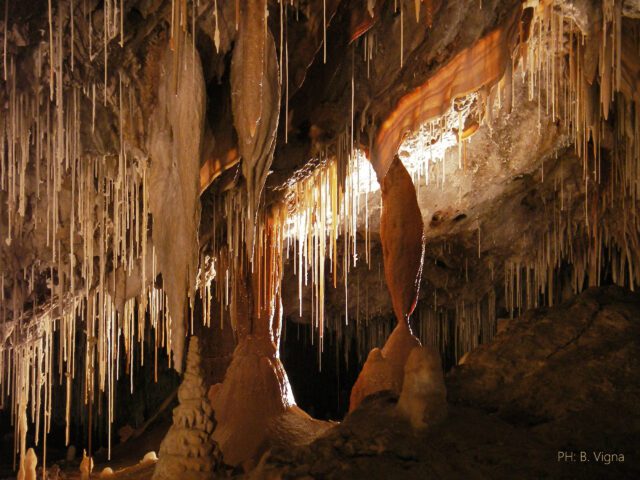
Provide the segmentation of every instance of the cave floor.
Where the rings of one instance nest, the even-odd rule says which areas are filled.
[[[397,397],[390,392],[380,392],[367,398],[341,422],[308,445],[293,447],[273,447],[257,468],[243,477],[253,479],[423,479],[428,478],[459,479],[640,479],[640,296],[612,287],[588,290],[568,303],[549,309],[537,309],[514,321],[491,342],[471,352],[462,365],[457,366],[446,378],[449,400],[448,419],[424,432],[415,431],[396,411]],[[114,479],[151,479],[153,464],[137,465],[144,452],[154,449],[161,436],[151,430],[132,442],[114,447],[111,466],[116,472]],[[242,472],[222,469],[219,476],[243,478]],[[96,478],[105,465],[97,460]],[[77,468],[65,478],[79,478]]]
[[[394,414],[395,397],[386,393],[369,398],[338,427],[310,446],[293,451],[274,452],[270,460],[273,470],[282,473],[282,478],[417,479],[431,478],[454,479],[508,479],[579,478],[592,479],[615,478],[640,478],[640,470],[636,457],[630,458],[629,449],[639,445],[637,436],[627,445],[625,462],[607,464],[595,461],[593,448],[583,447],[590,462],[580,463],[578,455],[575,462],[558,460],[559,451],[581,451],[569,443],[558,443],[558,437],[564,429],[589,429],[590,416],[554,425],[532,425],[512,423],[482,409],[462,406],[451,406],[447,421],[423,435],[410,433],[410,427]],[[620,439],[604,438],[604,443],[610,440],[616,445]]]
[[[478,408],[462,406],[450,406],[448,420],[425,434],[415,434],[394,412],[395,396],[383,392],[366,399],[363,406],[310,446],[272,451],[267,472],[255,472],[247,478],[274,478],[337,479],[418,479],[431,478],[454,479],[566,479],[607,479],[640,478],[640,466],[635,455],[628,455],[631,449],[638,453],[639,437],[628,438],[625,462],[596,462],[594,455],[598,450],[583,448],[588,457],[589,462],[580,462],[578,454],[575,461],[558,461],[559,451],[582,451],[579,447],[570,443],[557,443],[565,430],[593,430],[589,415],[570,419],[563,423],[533,425],[504,420],[497,414]],[[120,480],[145,480],[152,478],[154,463],[138,464],[136,458],[124,456],[111,465],[116,474],[108,478]],[[604,436],[601,443],[618,444],[625,439]],[[81,479],[76,469],[65,473],[66,479]],[[99,464],[91,478],[101,478],[99,474],[104,466]],[[229,472],[222,476],[235,476]]]

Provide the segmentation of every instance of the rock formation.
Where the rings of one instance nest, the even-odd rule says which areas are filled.
[[[409,478],[562,476],[542,445],[579,445],[581,430],[596,438],[598,431],[582,422],[588,415],[609,432],[634,427],[638,402],[632,303],[612,290],[588,293],[567,305],[555,308],[590,287],[613,284],[635,291],[640,283],[640,2],[636,0],[425,0],[421,1],[273,0],[4,0],[0,5],[0,407],[0,463],[12,447],[24,479],[32,467],[26,440],[42,449],[42,469],[62,458],[56,440],[61,429],[80,451],[122,451],[135,436],[160,431],[164,409],[148,419],[168,366],[183,370],[185,333],[205,325],[199,346],[209,360],[196,377],[186,374],[175,424],[165,442],[160,462],[174,476],[211,474],[223,453],[230,464],[251,467],[266,451],[303,446],[301,477],[394,477],[383,461],[399,465]],[[351,383],[366,357],[344,424],[318,440],[317,435],[332,425],[314,420],[295,404],[293,391],[324,418],[342,418]],[[317,364],[293,348],[280,356],[280,335],[291,322],[317,349]],[[511,432],[545,467],[519,454],[515,472],[507,469],[497,452],[518,453],[503,441]],[[447,404],[438,358],[451,373]],[[332,394],[323,389],[335,364],[337,376]],[[459,469],[441,453],[454,450],[461,461]],[[91,476],[92,458],[84,457],[81,474]],[[233,325],[220,335],[210,327],[212,322]],[[110,448],[120,430],[123,449]],[[486,454],[488,467],[468,458]],[[153,458],[137,467],[151,471]],[[621,421],[597,410],[619,413]]]
[[[173,423],[162,443],[153,476],[153,480],[168,480],[173,479],[196,480],[210,479],[222,461],[221,454],[217,445],[212,436],[215,424],[211,407],[206,397],[206,392],[200,365],[199,343],[196,336],[190,338],[185,372],[183,381],[178,391],[179,405],[173,410]]]
[[[26,453],[25,459],[23,464],[22,464],[17,476],[17,480],[36,480],[36,468],[38,460],[33,448],[29,448]]]
[[[421,278],[425,246],[425,234],[422,216],[417,200],[416,189],[410,176],[398,156],[395,157],[386,175],[381,182],[382,206],[380,217],[380,236],[383,254],[385,279],[391,296],[394,312],[398,323],[407,323],[416,305]]]
[[[264,231],[256,240],[256,258],[261,259],[256,265],[255,271],[237,279],[233,288],[232,309],[232,320],[238,336],[238,343],[223,382],[212,386],[209,394],[217,422],[213,437],[219,444],[226,463],[233,466],[255,462],[270,445],[278,443],[288,444],[307,443],[327,428],[328,424],[314,420],[296,406],[287,375],[279,357],[279,346],[281,330],[282,314],[280,291],[282,261],[280,249],[274,248],[279,240],[277,229],[273,229],[272,218],[267,218]],[[293,428],[279,428],[284,423]]]
[[[433,392],[436,398],[443,399],[444,391],[437,386],[441,378],[428,385],[421,382],[428,370],[437,371],[439,359],[426,350],[414,349],[408,358],[405,382],[399,399],[391,392],[382,392],[369,397],[338,426],[311,444],[301,447],[275,450],[263,463],[263,478],[323,478],[335,480],[346,478],[400,478],[414,480],[429,478],[490,478],[494,479],[585,478],[590,480],[637,477],[638,464],[630,460],[637,449],[640,414],[638,399],[640,379],[640,326],[636,320],[640,315],[640,301],[636,295],[615,287],[593,288],[563,305],[533,310],[519,318],[508,321],[509,326],[494,341],[471,352],[464,365],[458,367],[445,378],[449,393],[449,415],[434,425],[428,415],[414,417],[430,426],[426,429],[412,429],[398,417],[405,408],[407,391],[419,392],[413,405],[428,405],[426,392]],[[589,462],[558,461],[558,444],[569,445],[589,453]],[[597,462],[594,455],[602,450],[617,454]]]
[[[404,367],[404,377],[401,391],[397,407],[401,415],[408,419],[414,428],[421,429],[433,426],[443,421],[447,414],[447,396],[440,357],[439,353],[430,347],[416,347],[410,352]]]
[[[167,294],[171,327],[171,349],[173,353],[174,368],[180,372],[182,368],[187,306],[194,300],[196,276],[198,267],[198,229],[200,221],[199,178],[201,147],[205,116],[205,86],[199,54],[194,50],[192,39],[180,31],[177,36],[182,37],[180,50],[173,50],[166,45],[157,49],[159,66],[150,60],[147,68],[158,76],[149,80],[157,83],[157,96],[149,120],[149,153],[151,160],[149,174],[149,208],[153,216],[153,244],[157,258],[157,273],[162,273],[163,284]]]
[[[449,399],[456,403],[490,409],[506,419],[520,418],[532,423],[545,422],[572,422],[582,412],[587,415],[593,415],[591,433],[599,428],[596,424],[605,423],[611,415],[634,422],[634,402],[638,401],[638,391],[634,391],[640,369],[640,362],[637,357],[640,326],[636,320],[640,310],[640,303],[633,294],[616,287],[589,289],[577,297],[555,308],[533,310],[516,319],[508,320],[506,328],[489,344],[483,345],[468,354],[463,365],[455,367],[448,380]],[[579,438],[582,433],[568,429],[565,433]],[[615,412],[608,409],[605,405],[616,405]]]
[[[267,25],[268,8],[266,0],[246,0],[242,5],[237,43],[234,47],[231,70],[232,101],[234,125],[238,135],[239,151],[242,158],[242,173],[246,183],[247,209],[245,218],[246,246],[249,258],[253,257],[257,218],[266,179],[271,167],[276,143],[276,135],[280,110],[280,87],[277,55],[274,40]]]
[[[86,450],[83,450],[83,457],[79,466],[80,476],[81,480],[89,480],[92,473],[94,467],[94,463],[93,458],[86,455]]]
[[[352,390],[349,410],[356,408],[364,397],[377,391],[388,390],[401,393],[405,364],[411,351],[421,344],[412,333],[409,323],[409,317],[416,306],[422,271],[425,245],[423,220],[417,201],[415,188],[411,177],[397,155],[381,183],[382,205],[380,224],[380,232],[383,254],[385,278],[391,297],[397,325],[382,350],[374,349],[370,354]]]
[[[100,473],[99,479],[100,478],[109,478],[114,476],[114,472],[112,468],[108,467],[105,467]]]
[[[406,322],[399,322],[382,349],[375,348],[371,351],[351,392],[349,411],[354,410],[365,397],[379,391],[389,390],[399,394],[402,388],[406,360],[413,349],[420,346],[420,342],[411,332]]]

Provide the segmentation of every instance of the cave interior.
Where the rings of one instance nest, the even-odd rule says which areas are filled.
[[[0,479],[371,479],[640,478],[640,65],[640,1],[627,0],[0,0]]]

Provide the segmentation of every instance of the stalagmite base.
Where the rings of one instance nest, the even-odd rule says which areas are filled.
[[[29,448],[27,451],[24,461],[18,473],[17,480],[36,480],[36,467],[38,462],[37,457],[33,449]]]
[[[405,364],[408,356],[413,349],[421,346],[419,341],[412,333],[407,323],[401,322],[396,327],[382,349],[374,348],[370,353],[352,390],[350,400],[350,411],[354,410],[364,398],[376,392],[388,390],[399,394],[402,388]]]
[[[251,274],[236,280],[232,293],[232,321],[239,340],[223,382],[212,386],[209,395],[215,414],[217,425],[213,436],[223,452],[225,463],[230,465],[249,464],[254,461],[270,446],[276,444],[297,444],[309,442],[328,427],[328,423],[314,420],[296,406],[287,375],[279,357],[282,309],[280,295],[281,269],[281,252],[276,229],[269,223],[256,241],[256,258],[263,259]]]

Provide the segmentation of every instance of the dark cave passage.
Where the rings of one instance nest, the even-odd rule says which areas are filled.
[[[281,347],[281,355],[298,405],[312,416],[319,419],[341,421],[348,411],[350,392],[364,360],[358,358],[355,337],[348,343],[337,343],[336,334],[326,335],[324,352],[319,353],[317,348],[311,342],[311,334],[309,326],[288,320],[283,331],[283,343]],[[313,374],[309,373],[310,368],[314,370]]]

